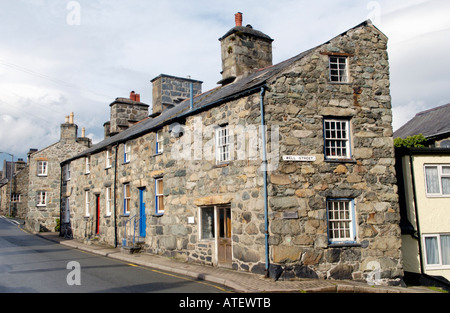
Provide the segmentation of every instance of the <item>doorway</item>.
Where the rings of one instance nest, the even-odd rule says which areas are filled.
[[[146,221],[145,202],[145,187],[139,189],[139,236],[141,237],[145,237],[146,235]]]
[[[216,219],[217,241],[217,246],[218,266],[232,267],[232,256],[231,233],[231,210],[230,206],[221,206],[216,208]]]

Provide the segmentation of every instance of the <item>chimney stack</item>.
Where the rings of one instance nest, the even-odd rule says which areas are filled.
[[[134,92],[136,91],[131,91],[129,98],[125,98],[119,97],[115,99],[115,101],[110,104],[110,119],[109,123],[105,123],[104,126],[105,136],[112,136],[128,128],[134,124],[148,117],[148,109],[149,105],[140,102],[140,95]]]
[[[235,14],[235,23],[237,27],[240,26],[242,26],[242,21],[243,19],[242,14],[243,13],[239,12]]]
[[[242,12],[235,13],[235,20],[236,26],[227,32],[224,36],[219,39],[221,43],[222,69],[222,80],[217,83],[225,85],[246,76],[258,70],[272,65],[272,45],[273,39],[261,32],[254,29],[249,25],[242,27]]]

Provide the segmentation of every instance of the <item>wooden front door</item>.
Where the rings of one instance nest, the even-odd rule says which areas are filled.
[[[139,236],[141,237],[145,237],[146,235],[146,221],[145,202],[145,198],[144,196],[145,192],[145,188],[140,188],[139,191]]]
[[[218,265],[221,266],[231,267],[232,263],[232,256],[231,233],[231,210],[229,206],[224,207],[217,207],[217,222],[216,220],[217,230],[218,261]]]

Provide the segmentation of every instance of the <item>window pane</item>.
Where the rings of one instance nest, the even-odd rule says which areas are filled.
[[[425,169],[426,181],[427,193],[440,193],[439,183],[438,172],[438,168],[436,167],[426,167]]]
[[[203,208],[201,211],[202,227],[201,234],[201,238],[204,239],[211,239],[215,237],[214,218],[214,208]]]
[[[442,194],[446,195],[450,195],[450,177],[443,177],[442,180]]]
[[[439,264],[439,258],[437,241],[437,237],[426,237],[425,240],[426,252],[426,256],[427,264],[431,265],[432,264]]]
[[[443,166],[442,169],[442,173],[445,174],[450,174],[450,167],[448,166]]]
[[[445,265],[450,265],[450,235],[442,235],[440,236],[441,242],[441,246],[442,260],[442,264]]]

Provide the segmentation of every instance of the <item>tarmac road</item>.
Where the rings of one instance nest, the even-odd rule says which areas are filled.
[[[231,291],[226,287],[177,274],[170,273],[125,262],[66,247],[23,231],[13,221],[0,217],[0,293],[156,293],[218,293]]]

